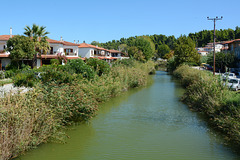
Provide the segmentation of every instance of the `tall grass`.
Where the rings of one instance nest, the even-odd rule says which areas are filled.
[[[71,83],[59,83],[55,81],[37,84],[33,90],[25,94],[6,95],[5,98],[0,99],[0,155],[2,160],[14,158],[25,151],[50,140],[57,141],[61,140],[65,137],[62,128],[66,126],[78,121],[86,121],[95,116],[98,109],[98,104],[106,101],[110,98],[118,95],[122,92],[132,88],[142,86],[147,83],[147,77],[149,73],[154,71],[154,63],[150,62],[143,64],[136,62],[135,61],[133,66],[128,66],[119,64],[111,68],[111,71],[107,74],[103,74],[100,76],[96,75],[93,79],[90,80],[82,78],[71,80]]]
[[[200,71],[189,67],[190,66],[183,65],[175,70],[173,74],[179,79],[184,87],[186,87],[186,91],[182,98],[182,100],[190,106],[193,110],[201,112],[205,114],[209,118],[209,122],[216,128],[221,131],[226,135],[226,139],[233,142],[238,145],[240,144],[240,96],[238,93],[228,90],[228,88],[224,86],[219,77],[215,76],[215,77],[204,71]]]

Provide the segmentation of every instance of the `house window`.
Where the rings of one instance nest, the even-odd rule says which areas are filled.
[[[65,54],[68,55],[71,53],[73,53],[73,49],[64,49]]]
[[[91,50],[90,52],[90,56],[93,57],[94,55],[94,50]]]

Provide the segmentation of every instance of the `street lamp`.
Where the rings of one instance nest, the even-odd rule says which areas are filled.
[[[213,46],[214,50],[213,55],[213,64],[214,62],[213,66],[214,64],[213,70],[213,74],[215,77],[215,22],[218,20],[222,20],[223,16],[220,17],[220,19],[217,15],[215,18],[211,18],[207,17],[208,20],[213,20],[214,22],[214,39]]]

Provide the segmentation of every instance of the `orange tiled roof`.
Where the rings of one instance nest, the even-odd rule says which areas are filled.
[[[54,43],[61,44],[69,46],[77,46],[79,45],[71,42],[63,41],[54,40],[52,39],[48,39],[46,40],[50,43]]]
[[[10,36],[11,35],[0,35],[0,41],[5,41],[9,40]],[[13,36],[14,36],[14,35],[13,34]]]
[[[115,50],[107,50],[111,53],[123,53],[121,51]]]
[[[50,43],[54,43],[61,44],[69,46],[77,46],[79,45],[71,42],[63,41],[54,40],[52,39],[48,39],[46,40]],[[0,35],[0,41],[5,41],[9,40],[10,36],[11,35]],[[14,38],[14,35],[13,36]]]
[[[80,43],[82,44],[78,44],[78,48],[93,48],[97,49],[99,48],[95,46],[90,44],[84,43]]]

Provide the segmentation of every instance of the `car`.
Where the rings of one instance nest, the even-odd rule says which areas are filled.
[[[228,88],[232,90],[237,91],[239,88],[240,90],[240,79],[234,78],[233,79],[229,79],[227,85]]]
[[[236,78],[236,77],[235,73],[231,73],[227,72],[223,74],[222,77],[222,78],[225,82],[227,79],[231,79]]]
[[[213,70],[213,67],[211,65],[207,64],[203,64],[204,68],[207,70]]]

